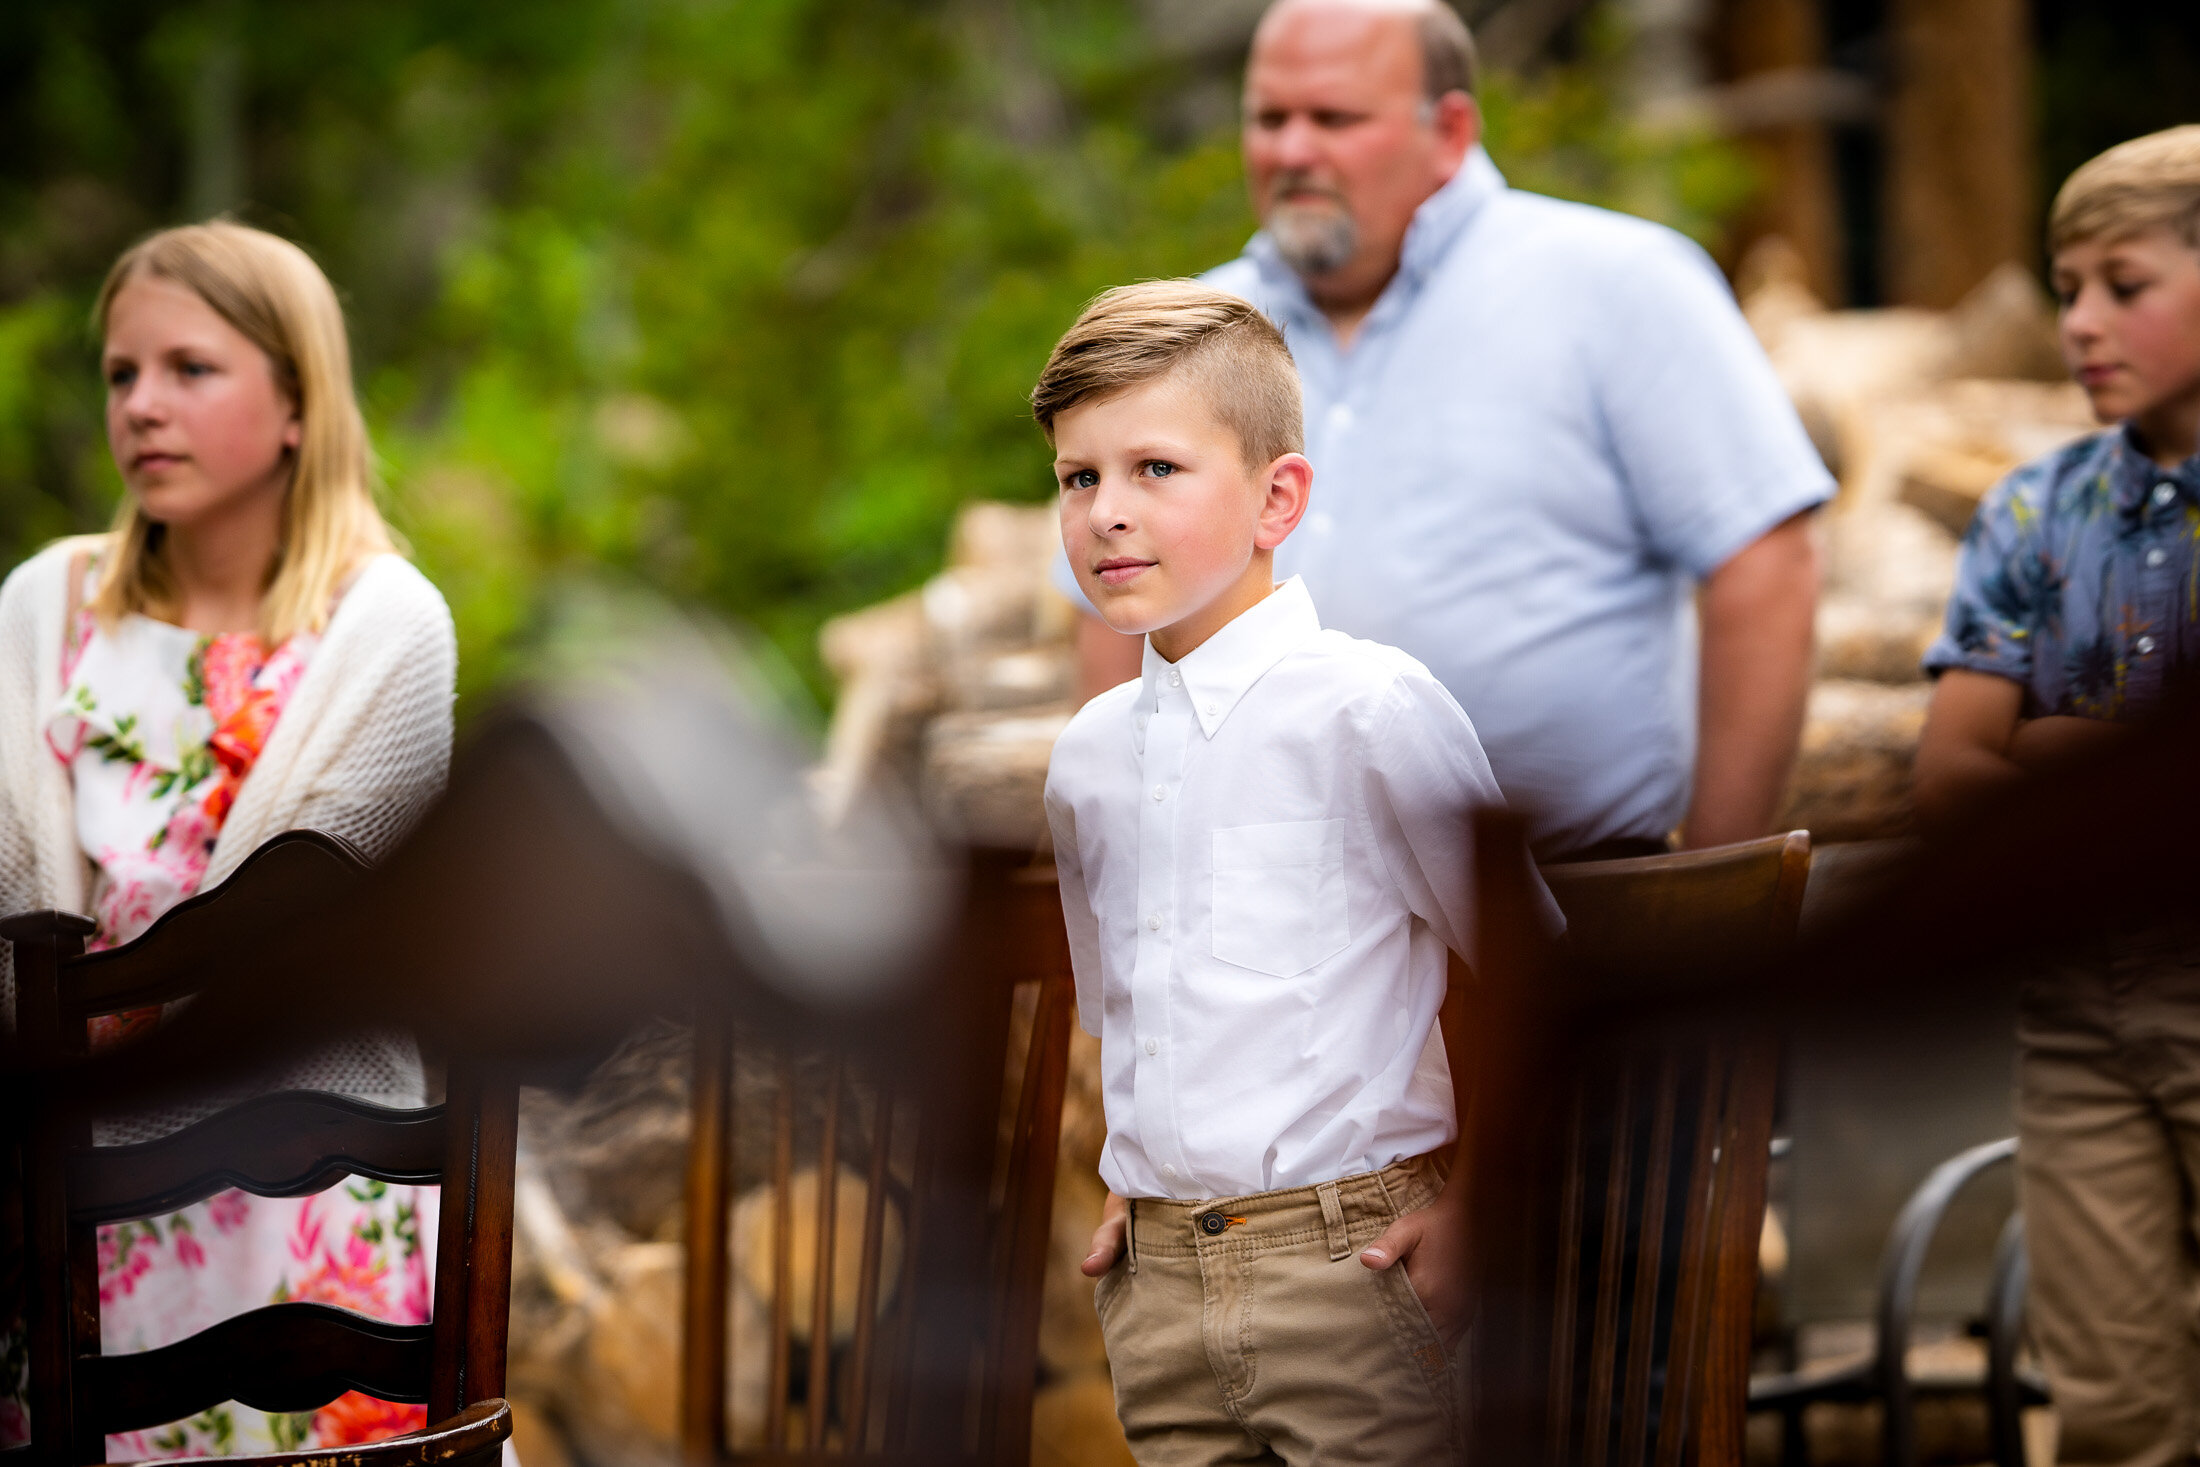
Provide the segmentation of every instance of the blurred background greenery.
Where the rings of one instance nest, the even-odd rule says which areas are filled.
[[[1086,297],[1116,282],[1199,271],[1236,253],[1252,228],[1235,151],[1234,60],[1171,41],[1132,0],[967,0],[542,0],[525,8],[414,0],[178,6],[101,1],[11,8],[5,26],[8,161],[0,165],[0,562],[106,520],[120,486],[105,452],[87,305],[112,254],[143,230],[225,210],[301,241],[344,293],[392,515],[457,614],[467,693],[499,682],[545,588],[567,574],[608,568],[739,617],[773,640],[822,693],[813,635],[822,617],[906,588],[935,568],[954,507],[971,496],[1041,499],[1051,487],[1023,398],[1052,340]],[[1492,89],[1492,149],[1518,180],[1668,218],[1709,242],[1752,187],[1747,163],[1689,130],[1649,136],[1624,121],[1599,75],[1618,63],[1610,40],[1591,37],[1577,63]]]
[[[391,513],[458,616],[465,693],[507,678],[546,588],[574,574],[626,575],[759,628],[824,695],[813,635],[823,617],[904,589],[935,568],[952,510],[968,497],[1042,498],[1050,487],[1023,397],[1054,336],[1092,292],[1130,279],[1194,272],[1235,254],[1252,228],[1235,153],[1235,79],[1254,6],[1241,0],[541,0],[522,6],[431,0],[20,1],[0,11],[0,563],[107,518],[120,487],[105,453],[87,305],[114,252],[147,229],[226,211],[301,241],[344,293]],[[1734,262],[1729,227],[1765,189],[1765,156],[1715,134],[1712,113],[1646,108],[1640,0],[1485,0],[1467,5],[1496,63],[1483,91],[1491,152],[1516,183],[1666,219]],[[1844,0],[1826,8],[1835,64],[1865,74],[1879,63],[1839,42],[1876,24]],[[2081,112],[2104,89],[2050,80],[2043,94]],[[2124,53],[2112,31],[2083,33],[2110,75]],[[2179,66],[2176,37],[2152,47],[2154,69]]]

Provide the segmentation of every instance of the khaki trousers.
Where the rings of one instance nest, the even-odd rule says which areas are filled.
[[[1427,1156],[1331,1183],[1208,1202],[1134,1201],[1129,1249],[1097,1286],[1095,1298],[1126,1438],[1141,1467],[1203,1467],[1207,1464],[1442,1464],[1462,1461],[1461,1360],[1440,1339],[1401,1265],[1379,1272],[1364,1267],[1357,1254],[1399,1215],[1432,1203],[1443,1181],[1439,1164]]]
[[[2066,965],[2026,984],[2020,1009],[2018,1086],[2019,1176],[2031,1266],[2029,1324],[2050,1384],[2060,1424],[2058,1459],[2065,1464],[2178,1464],[2192,1460],[2200,1434],[2200,1334],[2196,1334],[2196,1245],[2200,1245],[2200,984],[2199,949],[2166,933],[2120,941],[2101,959]]]

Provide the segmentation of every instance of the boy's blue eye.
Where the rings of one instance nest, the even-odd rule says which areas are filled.
[[[1147,473],[1154,477],[1166,477],[1176,472],[1176,466],[1165,461],[1150,461],[1146,466]]]
[[[1098,476],[1094,471],[1087,469],[1074,471],[1064,479],[1065,487],[1072,489],[1086,489],[1096,487],[1098,482]]]

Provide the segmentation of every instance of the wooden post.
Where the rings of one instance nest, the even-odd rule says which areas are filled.
[[[1887,118],[1885,277],[1892,302],[1937,308],[1951,307],[2001,263],[2033,263],[2038,249],[2033,236],[2034,177],[2029,106],[2028,14],[2025,0],[1889,0],[1893,86]]]
[[[1829,126],[1819,119],[1778,122],[1742,134],[1741,142],[1764,175],[1768,190],[1735,225],[1732,258],[1737,261],[1760,239],[1777,234],[1794,247],[1804,262],[1811,291],[1830,305],[1841,305],[1846,295],[1843,242]],[[1723,0],[1716,29],[1717,69],[1723,81],[1741,82],[1775,73],[1801,77],[1825,66],[1825,36],[1818,0]]]
[[[89,1142],[89,1127],[81,1113],[47,1093],[30,1105],[23,1138],[24,1205],[29,1258],[44,1266],[31,1269],[27,1280],[30,1427],[34,1460],[53,1463],[100,1460],[103,1441],[80,1411],[73,1363],[80,1352],[98,1350],[99,1332],[94,1229],[71,1224],[66,1208],[64,1175],[68,1150]],[[40,910],[0,920],[0,937],[11,943],[16,987],[18,1051],[30,1070],[48,1072],[88,1051],[87,1026],[64,1018],[61,972],[66,963],[81,955],[95,924],[76,914]]]

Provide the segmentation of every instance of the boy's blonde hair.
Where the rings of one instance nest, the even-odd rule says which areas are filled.
[[[295,406],[302,429],[283,506],[281,538],[261,606],[259,636],[271,647],[302,630],[321,631],[343,576],[363,554],[393,549],[393,540],[376,506],[369,440],[354,393],[347,337],[340,305],[328,280],[302,249],[277,236],[227,220],[157,232],[126,251],[110,270],[94,307],[94,322],[102,337],[120,290],[138,277],[158,277],[189,289],[268,356],[279,388]],[[173,620],[180,611],[177,589],[163,553],[164,532],[131,495],[124,497],[89,605],[104,626],[133,611]]]
[[[2170,227],[2189,245],[2200,247],[2200,124],[2187,124],[2146,135],[2109,148],[2074,171],[2056,195],[2048,223],[2048,243],[2051,253],[2086,240],[2123,238],[2156,227]]]
[[[1056,345],[1032,393],[1032,413],[1052,443],[1057,416],[1079,405],[1108,398],[1174,372],[1184,372],[1206,399],[1219,420],[1237,436],[1246,466],[1257,469],[1303,448],[1302,393],[1293,360],[1281,332],[1248,301],[1189,280],[1162,280],[1115,288],[1095,297]]]

